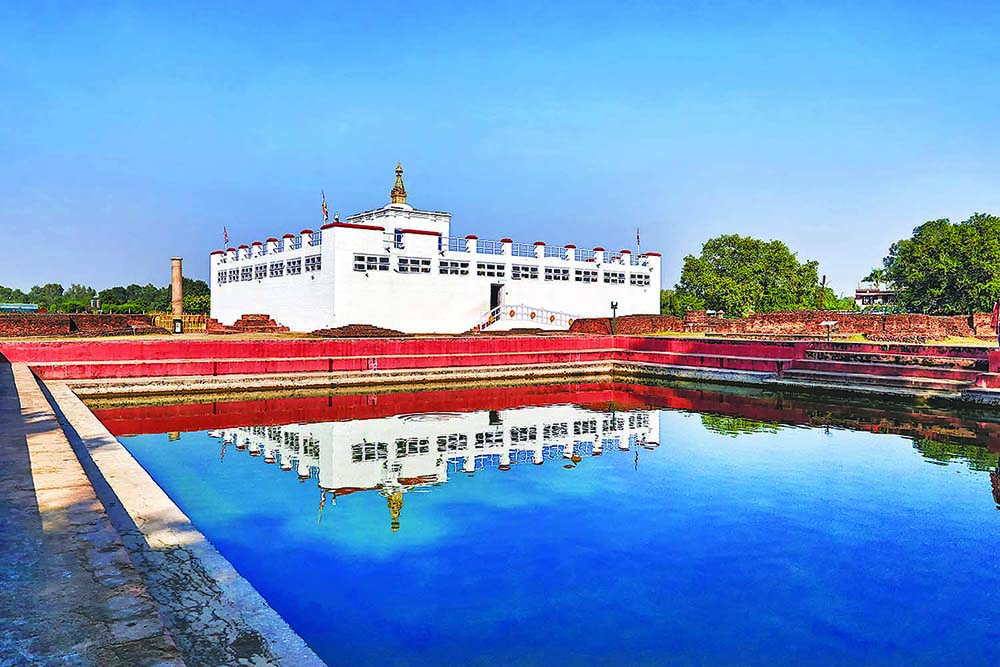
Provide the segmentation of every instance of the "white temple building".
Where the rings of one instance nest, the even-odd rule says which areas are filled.
[[[353,215],[342,222],[336,217],[316,231],[309,229],[210,253],[211,317],[223,324],[232,324],[244,314],[265,314],[294,331],[308,331],[351,324],[369,324],[411,333],[459,333],[475,329],[534,328],[564,330],[578,317],[612,317],[612,302],[618,315],[659,313],[660,253],[609,252],[602,247],[584,250],[573,245],[553,246],[540,241],[520,243],[508,238],[487,241],[474,235],[452,236],[449,212],[418,210],[408,204],[399,164],[389,205]]]

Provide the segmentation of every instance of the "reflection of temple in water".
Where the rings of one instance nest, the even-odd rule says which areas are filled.
[[[215,429],[208,433],[223,442],[223,456],[230,445],[303,480],[316,479],[321,492],[320,510],[340,497],[361,491],[376,490],[386,497],[394,531],[398,529],[404,492],[442,484],[453,474],[470,474],[487,469],[506,471],[519,464],[542,465],[546,460],[558,461],[572,468],[585,458],[610,452],[655,447],[659,432],[659,413],[654,410],[632,410],[625,412],[599,412],[570,405],[549,406],[463,413],[425,413],[360,420]]]

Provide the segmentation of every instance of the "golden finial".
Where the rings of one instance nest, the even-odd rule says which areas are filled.
[[[403,504],[403,494],[399,491],[397,491],[387,498],[387,502],[391,517],[391,528],[393,532],[397,532],[399,529],[399,518]]]
[[[395,168],[396,177],[394,185],[390,193],[392,204],[406,204],[406,199],[407,195],[402,178],[403,170],[401,163],[397,163],[396,170]]]

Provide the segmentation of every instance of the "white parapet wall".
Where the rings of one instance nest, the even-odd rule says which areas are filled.
[[[512,327],[510,310],[526,316],[515,326],[565,329],[573,317],[611,317],[613,301],[619,315],[659,313],[660,257],[658,253],[607,252],[604,248],[587,249],[531,243],[449,236],[450,216],[446,213],[415,210],[404,204],[394,204],[321,227],[211,254],[212,317],[228,325],[247,313],[265,313],[296,332],[353,324],[370,324],[411,333],[461,333],[483,323],[500,328]],[[491,311],[499,315],[493,323],[485,318]],[[567,315],[560,319],[549,312]]]

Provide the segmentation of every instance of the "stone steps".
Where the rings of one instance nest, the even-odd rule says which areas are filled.
[[[948,367],[938,367],[902,364],[872,363],[856,361],[822,360],[803,359],[794,361],[787,365],[787,370],[825,372],[829,373],[897,377],[912,377],[954,380],[970,384],[974,383],[981,373],[979,371]]]
[[[944,368],[986,372],[989,368],[988,358],[952,357],[890,353],[846,351],[840,350],[807,350],[806,355],[807,359],[821,361],[852,362],[871,364]]]
[[[814,385],[861,386],[873,386],[951,392],[957,392],[970,386],[970,382],[960,380],[911,376],[902,376],[880,375],[860,373],[847,373],[804,370],[789,370],[782,375],[782,381]]]

